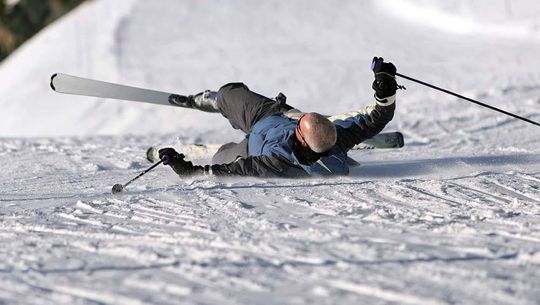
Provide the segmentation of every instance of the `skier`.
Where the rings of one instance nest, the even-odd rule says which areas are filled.
[[[392,63],[384,62],[383,58],[375,57],[372,64],[375,79],[372,86],[375,92],[375,105],[341,115],[329,117],[316,113],[303,113],[286,104],[284,95],[280,94],[277,98],[271,99],[250,91],[248,87],[242,83],[230,83],[220,88],[218,92],[208,90],[193,96],[176,96],[173,101],[179,105],[209,112],[219,112],[228,119],[233,128],[246,132],[246,138],[239,143],[229,143],[221,146],[212,159],[213,165],[195,165],[172,148],[159,149],[159,157],[180,176],[207,175],[235,175],[277,177],[289,177],[347,175],[349,171],[347,160],[347,151],[357,144],[378,134],[394,116],[397,85],[395,78],[396,68]]]

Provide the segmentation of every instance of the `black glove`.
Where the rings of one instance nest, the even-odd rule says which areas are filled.
[[[159,150],[159,156],[160,160],[163,160],[163,165],[170,165],[174,172],[181,176],[190,176],[202,174],[205,174],[205,167],[203,167],[198,165],[194,166],[192,162],[184,160],[185,156],[177,152],[172,148],[164,148]]]
[[[382,57],[374,57],[372,63],[371,67],[374,73],[375,79],[372,85],[372,87],[375,91],[377,98],[382,99],[395,95],[398,87],[395,77],[396,71],[396,67],[391,63],[385,63]]]

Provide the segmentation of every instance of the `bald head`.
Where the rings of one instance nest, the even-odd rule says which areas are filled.
[[[321,153],[327,151],[335,145],[337,138],[337,134],[335,126],[325,117],[320,114],[312,112],[304,115],[299,122],[299,126],[305,141],[308,145],[310,149],[317,153]]]

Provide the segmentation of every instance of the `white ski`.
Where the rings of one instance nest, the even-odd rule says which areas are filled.
[[[399,148],[404,147],[404,140],[402,132],[387,132],[385,133],[380,133],[373,137],[353,147],[353,150],[376,149]]]
[[[177,102],[180,95],[159,91],[139,88],[78,77],[65,74],[58,73],[51,76],[50,85],[53,90],[60,93],[78,95],[115,99],[166,105],[178,106],[183,107],[183,105]]]

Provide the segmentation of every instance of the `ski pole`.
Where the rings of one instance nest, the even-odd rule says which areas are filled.
[[[487,108],[507,115],[524,121],[534,125],[540,126],[540,123],[531,120],[520,116],[515,114],[478,101],[464,96],[442,88],[433,85],[405,75],[398,73],[395,75],[403,78],[423,85],[433,89],[438,90],[443,92],[465,100]]]
[[[140,174],[123,185],[121,184],[115,184],[112,188],[112,193],[115,194],[122,192],[124,188],[150,171],[159,165],[163,163],[168,163],[168,156],[164,155],[162,159],[150,167]]]

